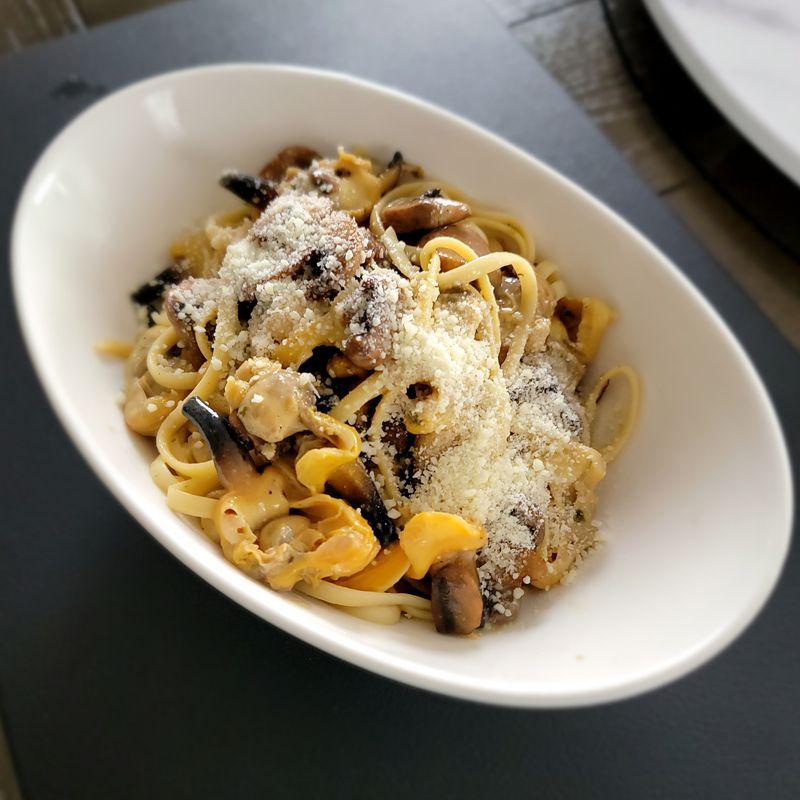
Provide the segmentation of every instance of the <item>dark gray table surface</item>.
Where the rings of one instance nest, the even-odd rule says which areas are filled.
[[[797,663],[800,658],[800,565],[795,545],[778,590],[754,625],[718,659],[675,685],[621,704],[564,712],[521,712],[454,701],[397,685],[321,654],[241,610],[174,560],[131,520],[89,471],[54,419],[30,368],[14,320],[7,271],[3,269],[0,316],[5,372],[0,396],[7,456],[1,464],[6,516],[0,537],[0,703],[23,789],[28,798],[285,797],[476,797],[797,798],[800,794]],[[777,404],[796,464],[800,430],[800,363],[796,354],[550,79],[477,0],[330,3],[242,0],[225,4],[208,1],[168,8],[27,51],[0,64],[0,253],[7,254],[10,220],[21,184],[36,155],[59,128],[101,93],[167,68],[225,60],[279,61],[334,67],[414,92],[483,124],[543,158],[609,203],[662,247],[719,309],[750,353]]]

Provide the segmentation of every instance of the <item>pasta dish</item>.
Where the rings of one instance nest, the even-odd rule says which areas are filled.
[[[343,149],[327,158],[304,146],[285,148],[256,175],[227,171],[219,182],[244,202],[238,208],[215,215],[171,244],[170,265],[133,294],[142,325],[133,345],[105,347],[127,357],[122,408],[130,430],[155,439],[157,454],[149,470],[173,511],[193,518],[233,565],[275,590],[296,590],[369,620],[388,623],[405,616],[431,620],[439,632],[464,634],[512,619],[526,593],[549,589],[569,574],[596,541],[595,490],[631,430],[638,402],[638,382],[630,367],[615,367],[588,385],[585,374],[615,313],[599,298],[572,295],[553,262],[536,259],[532,242],[517,219],[467,198],[455,187],[426,175],[397,152],[387,166]]]

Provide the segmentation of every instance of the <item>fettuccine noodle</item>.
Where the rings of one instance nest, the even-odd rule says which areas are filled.
[[[156,441],[150,474],[172,510],[192,518],[235,566],[278,591],[293,589],[371,622],[389,624],[403,616],[432,621],[440,632],[463,634],[513,617],[526,592],[547,589],[561,581],[594,544],[595,488],[631,433],[640,401],[637,375],[629,366],[614,366],[588,387],[584,377],[615,314],[601,299],[571,295],[556,264],[540,259],[523,225],[509,214],[478,205],[452,185],[427,178],[397,153],[386,168],[342,150],[327,159],[302,146],[286,148],[256,176],[227,172],[220,181],[247,205],[212,217],[203,226],[176,239],[170,251],[174,263],[134,293],[143,325],[135,342],[98,342],[98,351],[126,358],[124,415],[129,428]]]

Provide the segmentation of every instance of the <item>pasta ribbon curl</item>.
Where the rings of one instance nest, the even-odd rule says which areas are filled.
[[[370,528],[360,514],[343,501],[323,494],[318,494],[290,503],[284,492],[283,477],[277,469],[269,467],[260,475],[255,476],[242,487],[235,487],[219,499],[214,516],[223,552],[230,561],[254,577],[267,582],[275,590],[289,590],[302,580],[316,585],[321,579],[346,577],[359,571],[369,564],[379,551],[379,545]],[[299,512],[301,516],[289,514],[293,510]]]

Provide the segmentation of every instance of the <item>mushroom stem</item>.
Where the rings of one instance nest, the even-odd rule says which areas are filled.
[[[228,421],[214,410],[211,406],[195,396],[186,400],[182,407],[182,414],[193,423],[203,437],[213,457],[221,481],[226,488],[237,486],[258,475],[251,460]]]
[[[431,601],[433,618],[437,631],[441,633],[464,635],[471,633],[481,625],[483,613],[483,602],[474,551],[464,551],[446,555],[430,567],[431,585]]]
[[[328,483],[342,499],[346,500],[359,510],[364,519],[368,522],[380,544],[384,546],[397,538],[398,534],[394,522],[388,515],[386,507],[375,485],[361,460],[355,460],[337,469],[328,479]]]

